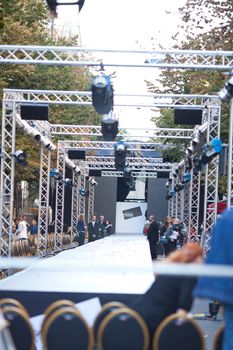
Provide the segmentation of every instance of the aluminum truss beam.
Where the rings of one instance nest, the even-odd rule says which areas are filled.
[[[156,170],[155,172],[135,171],[132,171],[132,175],[133,177],[150,178],[157,178],[157,174]],[[101,172],[101,176],[110,177],[123,177],[123,172],[121,171],[110,171],[112,170],[106,171],[105,170]]]
[[[148,94],[144,95],[130,94],[114,94],[114,106],[135,107],[164,108],[193,108],[194,104],[197,107],[203,108],[206,106],[219,106],[219,97],[214,95],[191,95],[185,94],[181,95],[175,94]],[[89,91],[70,91],[48,90],[34,90],[12,89],[4,89],[4,92],[8,100],[17,100],[18,103],[41,103],[52,104],[92,106],[92,93]],[[136,103],[135,101],[141,101]]]
[[[78,211],[79,197],[80,179],[80,176],[75,172],[73,172],[72,185],[73,183],[72,192],[72,198],[71,217],[71,241],[73,244],[77,244],[76,243],[74,240],[74,238],[77,233],[77,228],[76,230],[78,219],[78,215],[79,215]]]
[[[197,50],[193,51],[189,50],[152,50],[148,51],[144,50],[113,50],[71,47],[47,46],[5,45],[0,45],[0,63],[23,64],[63,65],[82,66],[99,66],[102,61],[105,66],[114,67],[133,67],[150,68],[154,67],[161,68],[202,69],[227,70],[231,70],[233,62],[233,51],[205,51]],[[99,56],[99,54],[109,54],[111,56],[107,58],[105,63],[102,55],[100,61],[91,61],[89,57],[84,54],[94,53]],[[124,56],[125,62],[121,64],[122,58],[117,64],[115,52]],[[131,54],[135,59],[133,64]]]
[[[205,183],[204,206],[204,219],[203,224],[202,243],[204,246],[206,252],[209,250],[211,245],[212,231],[213,226],[216,221],[217,217],[217,208],[218,194],[219,172],[219,156],[216,156],[210,163],[206,165],[205,174]],[[216,137],[220,138],[220,129],[221,117],[219,109],[208,108],[208,114],[207,137],[207,142],[209,142]],[[213,208],[207,208],[211,204]]]
[[[175,139],[173,138],[180,139],[193,139],[193,129],[159,128],[150,129],[136,128],[127,128],[127,130],[125,128],[119,128],[119,132],[116,137],[133,138],[138,138],[136,137],[145,138],[152,138],[159,137],[157,138]],[[74,125],[62,125],[56,124],[58,125],[51,124],[51,135],[84,136],[98,136],[102,137],[101,126],[96,126]],[[127,134],[127,131],[131,132],[131,134]]]
[[[46,256],[47,251],[48,235],[49,211],[49,204],[50,182],[50,170],[51,156],[51,152],[47,150],[46,151],[42,145],[41,147],[40,171],[39,197],[39,201],[38,222],[38,232],[37,255],[40,256]]]
[[[94,186],[89,183],[88,186],[89,193],[88,198],[88,221],[89,223],[92,219],[93,214],[94,216],[94,200],[95,186]]]

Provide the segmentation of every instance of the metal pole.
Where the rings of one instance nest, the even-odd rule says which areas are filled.
[[[233,97],[230,101],[230,113],[229,128],[229,132],[228,151],[228,168],[227,187],[227,208],[230,208],[231,204],[231,200],[232,184],[232,155],[233,137]]]

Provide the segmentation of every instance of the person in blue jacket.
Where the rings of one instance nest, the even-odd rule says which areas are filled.
[[[201,277],[194,292],[194,296],[216,300],[223,303],[224,307],[225,325],[223,340],[223,350],[233,350],[233,278],[223,277]],[[229,210],[226,210],[218,220],[212,234],[211,248],[208,254],[206,264],[233,265],[233,207]]]

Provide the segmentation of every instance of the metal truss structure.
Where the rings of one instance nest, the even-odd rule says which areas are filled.
[[[210,249],[210,245],[211,241],[213,224],[216,222],[217,216],[218,189],[219,171],[219,156],[216,156],[210,163],[206,165],[205,174],[205,183],[204,206],[204,216],[203,225],[202,242],[205,248],[206,253]],[[207,142],[209,142],[215,138],[220,138],[220,134],[221,116],[219,108],[208,108],[208,113],[207,136]],[[211,204],[211,208],[209,207]]]
[[[88,185],[89,196],[88,194],[88,221],[89,223],[92,219],[93,214],[94,216],[94,198],[95,186],[90,183]]]
[[[200,180],[201,176],[200,172],[194,172],[192,168],[191,173],[190,190],[192,195],[190,196],[189,201],[190,199],[189,208],[189,216],[188,229],[189,235],[188,239],[190,240],[192,234],[192,238],[195,238],[198,242],[199,238],[198,236],[199,230],[199,219],[200,189]]]
[[[3,104],[2,133],[1,182],[0,225],[1,232],[0,237],[0,243],[1,255],[11,256],[12,225],[13,219],[13,204],[15,160],[15,141],[16,115],[19,104],[24,103],[39,103],[71,105],[91,105],[90,92],[26,90],[5,90]],[[231,70],[233,61],[233,52],[201,51],[126,51],[120,51],[123,54],[144,55],[142,60],[126,63],[104,63],[105,66],[114,67],[152,67],[169,68]],[[3,45],[0,48],[0,63],[60,65],[99,66],[100,62],[93,62],[89,60],[84,61],[84,52],[94,52],[99,53],[103,52],[111,54],[118,51],[110,50],[91,50],[79,48],[59,47],[47,47]],[[194,106],[208,109],[208,120],[207,143],[220,133],[220,102],[218,96],[180,95],[160,95],[138,95],[137,99],[143,102],[135,103],[135,95],[115,95],[119,99],[118,106],[124,106],[158,108],[190,108]],[[206,168],[205,218],[204,237],[206,247],[211,237],[211,227],[215,221],[217,211],[216,204],[211,212],[207,209],[208,203],[212,202],[217,199],[218,171],[217,163],[218,159],[214,159]],[[64,182],[65,178],[65,151],[67,147],[64,142],[64,149],[58,150],[57,167],[63,174],[63,180],[56,183],[56,217],[55,230],[57,234],[55,240],[55,251],[62,249],[62,235],[58,235],[63,229]],[[153,137],[164,138],[180,138],[189,139],[193,136],[190,130],[173,131],[167,130],[160,131],[156,129]],[[107,150],[113,149],[113,143],[81,141],[77,147],[77,141],[73,141],[71,147],[77,148]],[[155,143],[148,143],[128,142],[129,151],[136,152],[155,150]],[[63,126],[60,130],[51,127],[48,122],[48,127],[52,129],[52,134],[75,135],[83,132],[77,127],[72,128]],[[85,212],[85,197],[82,203],[79,199],[78,212]],[[83,130],[91,136],[100,132],[94,129],[88,130]],[[80,186],[85,187],[85,171],[80,178]],[[45,184],[43,178],[48,175],[48,167],[41,175],[41,184]],[[40,204],[42,213],[44,204],[43,191],[41,191]],[[145,55],[151,56],[151,63],[145,63]],[[40,218],[40,225],[46,229],[46,224]],[[106,171],[106,176],[113,176],[113,171]],[[173,202],[173,214],[176,206]],[[46,245],[41,236],[42,245]],[[125,132],[120,130],[119,135]]]
[[[77,226],[79,211],[79,195],[80,181],[80,177],[76,172],[72,172],[72,196],[71,215],[71,242],[73,242],[73,244],[76,244],[74,240],[74,238],[77,233]]]
[[[33,46],[11,45],[0,45],[0,63],[23,64],[62,65],[83,66],[99,66],[102,61],[106,67],[117,67],[130,68],[128,67],[151,68],[155,67],[160,68],[200,69],[223,70],[231,70],[233,63],[233,55],[232,51],[203,51],[197,50],[193,51],[189,50],[152,50],[148,51],[142,50],[110,50],[73,47],[45,46]],[[101,56],[99,60],[91,61],[90,53],[100,56],[100,54],[109,54],[109,59],[105,63]],[[116,63],[116,57],[115,53],[124,55],[125,62],[122,63],[122,56],[119,63]],[[132,54],[134,58],[134,63],[132,63]]]
[[[49,204],[50,182],[50,172],[51,156],[51,152],[45,149],[41,146],[40,172],[39,200],[38,221],[38,237],[37,252],[38,256],[45,256],[47,252],[48,233],[49,213]]]

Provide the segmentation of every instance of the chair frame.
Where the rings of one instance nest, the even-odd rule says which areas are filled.
[[[126,305],[120,302],[111,301],[113,302],[109,302],[103,305],[102,305],[101,309],[97,314],[94,321],[93,326],[93,331],[95,328],[95,326],[98,318],[104,310],[105,311],[108,308],[112,306],[119,306],[119,308],[123,308],[127,306]]]
[[[86,321],[82,316],[80,312],[76,309],[71,307],[64,307],[53,312],[45,321],[42,329],[41,330],[41,336],[44,349],[48,350],[47,337],[48,332],[52,324],[57,318],[65,313],[70,313],[74,315],[79,317],[83,323],[87,331],[88,335],[89,343],[87,349],[88,350],[92,350],[94,345],[94,339],[92,330],[88,325]]]
[[[191,318],[186,315],[181,315],[178,313],[174,313],[167,317],[163,320],[155,331],[153,337],[153,343],[152,341],[153,347],[152,345],[153,350],[159,350],[159,339],[161,334],[164,329],[170,322],[171,321],[178,319],[181,319],[190,322],[194,328],[195,328],[199,335],[201,340],[201,349],[198,350],[205,350],[205,343],[204,336],[203,332],[201,328],[194,319]]]
[[[224,332],[225,325],[223,323],[217,330],[214,336],[213,343],[213,350],[218,350],[217,347],[217,343],[220,336],[222,332]]]
[[[10,298],[3,298],[1,299],[0,300],[0,309],[1,309],[5,310],[4,309],[9,306],[10,307],[16,307],[24,311],[24,312],[27,316],[29,318],[30,316],[27,310],[22,303],[17,300],[18,299]],[[4,306],[4,304],[11,304],[13,305],[8,305]]]
[[[102,341],[104,331],[110,320],[111,321],[116,315],[120,315],[126,313],[136,319],[141,327],[143,332],[145,341],[144,342],[143,350],[148,350],[150,341],[149,331],[145,322],[143,318],[135,311],[127,307],[123,307],[112,311],[105,317],[101,323],[97,333],[97,341],[99,348],[99,350],[104,350],[103,344]]]
[[[15,306],[7,306],[3,308],[5,309],[1,309],[0,307],[0,310],[3,314],[4,317],[4,313],[9,312],[14,312],[19,314],[24,320],[27,324],[31,332],[32,338],[32,343],[30,349],[31,350],[35,350],[35,336],[34,331],[30,322],[29,319],[28,313],[24,311],[25,310]],[[9,323],[11,323],[8,320],[6,321]]]

